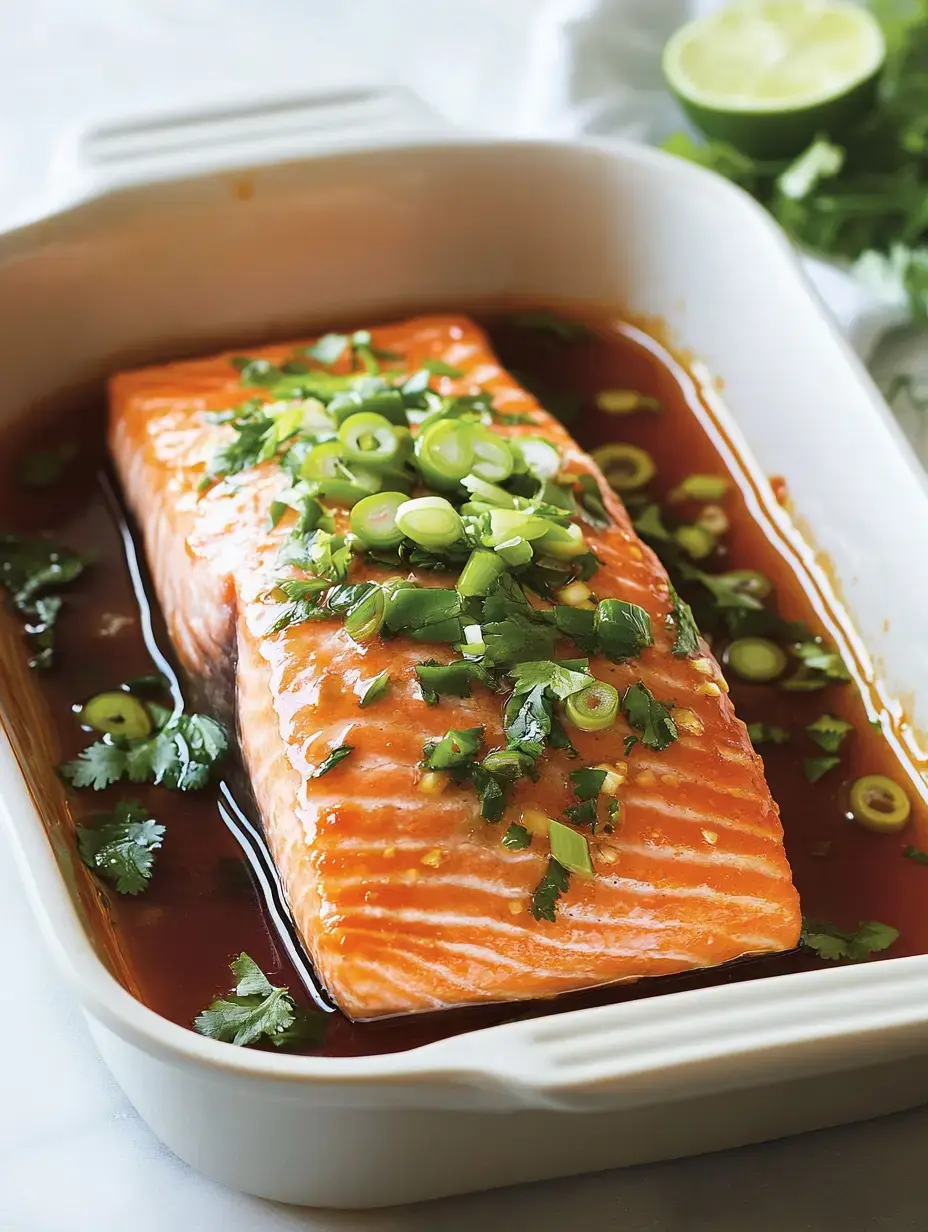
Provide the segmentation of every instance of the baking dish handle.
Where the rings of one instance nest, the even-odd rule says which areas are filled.
[[[314,93],[98,124],[71,132],[62,143],[52,163],[49,183],[54,209],[77,203],[117,189],[216,171],[243,171],[263,164],[298,160],[314,154],[449,136],[449,125],[411,92],[401,88],[361,87],[322,93]]]

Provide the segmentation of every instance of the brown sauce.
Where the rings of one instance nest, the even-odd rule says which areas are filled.
[[[742,719],[780,725],[794,733],[789,745],[762,747],[768,779],[783,818],[787,851],[805,915],[851,929],[861,920],[879,920],[901,930],[887,957],[928,952],[928,868],[902,857],[906,845],[928,845],[925,811],[910,776],[881,732],[870,724],[862,698],[853,683],[803,695],[741,682],[728,672],[736,708]],[[77,792],[73,811],[79,817],[107,811],[120,798],[137,797],[168,827],[149,888],[134,899],[96,886],[135,994],[157,1012],[184,1025],[230,984],[228,961],[244,950],[277,982],[285,984],[302,1000],[301,978],[288,960],[239,845],[220,817],[218,789],[186,794],[151,787],[122,785],[101,793]],[[97,561],[70,590],[57,629],[56,666],[36,676],[54,719],[62,758],[72,758],[88,741],[72,713],[73,704],[152,669],[117,523],[96,476],[105,465],[102,407],[32,432],[22,425],[4,443],[0,528],[18,532],[42,531]],[[596,338],[565,345],[490,318],[486,322],[503,364],[573,401],[580,409],[570,428],[585,448],[620,439],[648,449],[659,469],[650,490],[658,501],[689,473],[720,473],[726,469],[711,434],[712,416],[686,373],[661,345],[632,326],[602,328]],[[449,1011],[358,1025],[333,1012],[323,1054],[360,1055],[411,1048],[449,1035],[518,1018],[823,966],[813,954],[799,951],[710,970],[570,996],[551,1002]],[[779,614],[818,629],[810,598],[792,562],[750,512],[737,485],[724,504],[732,525],[716,567],[758,569],[775,583]],[[885,774],[905,787],[913,803],[912,820],[902,834],[874,835],[848,819],[848,785],[861,774]],[[841,766],[816,784],[806,781],[801,759],[821,754],[802,729],[823,713],[844,717],[855,726],[841,750]],[[80,449],[61,484],[40,492],[24,489],[17,479],[18,459],[27,451],[66,441]],[[660,399],[662,412],[611,416],[594,409],[598,390],[636,389]],[[155,636],[163,650],[170,646],[155,611]]]

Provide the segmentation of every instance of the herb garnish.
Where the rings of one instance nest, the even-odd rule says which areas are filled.
[[[790,732],[781,727],[760,722],[746,724],[749,738],[754,746],[764,743],[770,743],[779,745],[787,743],[791,737]]]
[[[317,779],[325,775],[353,753],[355,746],[347,745],[341,745],[331,751],[308,777]]]
[[[669,709],[664,704],[657,701],[642,681],[626,689],[622,699],[622,708],[631,726],[641,733],[641,742],[661,752],[678,738],[678,731]]]
[[[32,652],[29,662],[30,667],[45,668],[52,666],[54,650],[53,627],[61,610],[63,598],[53,593],[78,578],[83,572],[87,562],[77,554],[47,539],[13,534],[0,534],[0,585],[8,590],[13,607],[22,616]]]
[[[62,776],[75,787],[90,787],[101,790],[119,781],[149,782],[184,791],[200,789],[206,785],[216,765],[228,751],[228,740],[224,728],[212,718],[197,714],[171,714],[158,707],[148,706],[151,717],[161,721],[154,735],[141,739],[106,736],[87,747],[73,760],[61,766]]]
[[[904,849],[903,853],[904,857],[918,863],[928,865],[928,852],[923,851],[913,846],[909,845]]]
[[[675,639],[671,653],[678,657],[686,657],[700,650],[700,634],[690,605],[680,598],[672,583],[669,588],[672,610],[667,620],[675,630]]]
[[[287,987],[273,985],[257,964],[243,952],[230,965],[236,981],[232,992],[214,1001],[193,1021],[195,1030],[206,1037],[240,1046],[247,1046],[265,1040],[278,1047],[296,1042],[315,1047],[321,1045],[327,1024],[326,1015],[298,1009]]]
[[[806,779],[812,784],[816,783],[832,769],[840,765],[840,758],[835,756],[827,756],[823,757],[803,758],[803,769]]]
[[[535,310],[522,312],[512,315],[508,319],[509,324],[523,330],[544,334],[561,342],[572,342],[585,340],[594,336],[589,326],[579,321],[562,317],[554,312]]]
[[[512,823],[502,837],[501,842],[504,847],[511,850],[521,850],[530,846],[532,841],[532,835],[525,827],[517,823]]]
[[[795,644],[791,649],[794,656],[800,660],[801,666],[791,678],[781,682],[780,687],[789,691],[814,691],[831,685],[844,683],[850,680],[850,674],[838,652],[826,646],[820,637]]]
[[[817,720],[807,726],[806,730],[812,740],[825,752],[831,754],[837,753],[846,737],[853,729],[853,725],[846,720],[823,713]]]
[[[359,699],[359,707],[364,708],[368,707],[385,695],[390,685],[390,674],[388,670],[384,670],[372,679]]]
[[[889,948],[899,937],[898,930],[888,925],[874,921],[860,922],[856,931],[842,930],[830,922],[803,920],[800,945],[816,953],[825,961],[860,961],[875,953]]]
[[[551,857],[545,873],[533,894],[531,902],[531,912],[536,920],[544,920],[552,923],[556,922],[556,912],[558,900],[566,893],[569,887],[570,873],[556,860]]]
[[[484,729],[481,725],[470,729],[461,730],[451,729],[439,740],[427,742],[423,750],[423,765],[430,770],[447,770],[470,762],[483,743]]]
[[[99,876],[113,884],[118,893],[134,895],[146,888],[152,872],[155,850],[161,847],[165,828],[151,817],[150,811],[136,801],[126,800],[117,804],[112,813],[95,819],[92,825],[78,826],[76,830],[79,853],[84,864]]]

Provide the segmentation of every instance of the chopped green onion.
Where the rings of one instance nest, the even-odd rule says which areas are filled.
[[[489,550],[478,548],[473,551],[465,564],[457,582],[458,593],[465,598],[486,595],[496,580],[505,570],[505,563],[498,553]]]
[[[517,750],[506,749],[493,751],[486,755],[483,764],[485,769],[499,778],[505,781],[511,782],[530,773],[533,767],[533,759]]]
[[[711,555],[717,547],[717,542],[715,537],[705,526],[697,525],[682,525],[676,528],[673,533],[673,538],[688,556],[696,560],[701,560]]]
[[[546,440],[540,437],[512,437],[510,443],[527,471],[534,478],[543,481],[553,478],[561,468],[561,459],[560,452]]]
[[[726,476],[694,474],[687,477],[669,493],[668,500],[675,503],[691,500],[701,502],[712,502],[720,500],[726,495],[730,487],[730,481]]]
[[[469,762],[481,746],[484,736],[484,727],[478,726],[473,728],[461,730],[451,729],[439,740],[427,743],[423,750],[425,768],[432,770],[446,770]]]
[[[910,800],[901,787],[890,778],[880,775],[866,775],[856,780],[850,790],[850,806],[855,822],[867,829],[882,833],[889,833],[902,830],[908,822],[911,810]]]
[[[344,452],[342,444],[339,440],[331,440],[314,445],[307,454],[300,469],[300,479],[311,479],[336,478],[343,476],[342,464],[344,460]]]
[[[390,673],[385,669],[372,679],[358,701],[361,708],[366,708],[385,695],[390,683]]]
[[[486,653],[486,645],[483,639],[482,629],[479,624],[464,625],[463,634],[464,640],[458,648],[466,658],[482,658]]]
[[[661,411],[661,404],[658,399],[635,390],[614,389],[600,391],[596,396],[596,404],[598,409],[609,414],[625,414],[635,412],[640,410]]]
[[[351,507],[367,496],[378,491],[380,487],[380,480],[375,478],[371,481],[371,476],[355,474],[353,479],[361,482],[337,478],[318,480],[318,492],[323,499]]]
[[[744,680],[755,683],[769,683],[781,676],[788,663],[787,654],[778,646],[769,640],[758,637],[745,637],[734,641],[729,645],[725,657],[726,664],[739,676]]]
[[[583,876],[592,876],[594,871],[587,839],[572,828],[554,819],[549,819],[549,837],[552,856],[560,865],[569,871]]]
[[[546,534],[552,524],[546,519],[517,510],[493,509],[489,515],[489,534],[484,540],[486,546],[497,547],[514,538],[529,540],[539,539]]]
[[[426,482],[435,487],[452,489],[474,470],[475,454],[471,435],[472,425],[457,419],[442,419],[425,427],[415,440],[415,452],[418,468]]]
[[[378,414],[394,425],[404,427],[408,424],[403,396],[399,390],[386,388],[376,388],[378,382],[374,381],[374,389],[365,391],[365,386],[360,386],[337,394],[328,405],[328,412],[338,426],[354,415],[361,412]]]
[[[488,482],[476,475],[467,475],[461,480],[461,484],[475,497],[489,505],[503,508],[516,509],[516,504],[514,497],[503,488]]]
[[[350,516],[350,528],[366,547],[387,548],[397,546],[404,539],[404,533],[397,525],[396,516],[398,509],[408,500],[405,493],[387,491],[373,494],[362,499],[353,506]]]
[[[552,522],[545,533],[536,543],[536,550],[542,554],[557,560],[571,560],[587,552],[587,545],[580,526],[574,523],[564,527]]]
[[[368,641],[379,632],[383,624],[386,606],[386,598],[381,587],[377,586],[348,611],[345,620],[345,628],[350,637],[359,642]]]
[[[581,730],[589,732],[602,730],[612,725],[616,720],[619,707],[619,696],[617,690],[607,682],[597,681],[568,698],[566,702],[566,716],[571,723]]]
[[[520,537],[516,537],[499,545],[495,550],[505,564],[512,568],[519,568],[529,563],[533,557],[533,550],[531,544],[526,540]]]
[[[513,472],[515,464],[512,451],[506,439],[498,435],[488,428],[474,424],[470,429],[470,442],[476,456],[471,472],[480,479],[492,484],[498,484],[508,479]]]
[[[742,570],[730,570],[724,573],[712,576],[712,582],[723,583],[738,595],[745,596],[760,600],[767,598],[773,590],[773,583],[763,574],[754,570],[740,569]]]
[[[614,443],[594,450],[592,454],[593,460],[598,464],[610,486],[616,491],[621,493],[634,491],[648,484],[656,475],[656,466],[650,454],[638,447],[630,444]]]
[[[368,412],[362,412],[351,416],[344,421],[339,429],[339,440],[349,461],[378,466],[394,462],[401,454],[400,436],[390,421],[381,415]]]
[[[447,547],[456,542],[462,537],[463,527],[460,516],[448,500],[437,496],[430,496],[407,500],[397,509],[395,517],[397,527],[409,538],[424,547],[433,548]]]
[[[151,733],[152,723],[147,708],[128,692],[114,691],[97,694],[81,707],[79,714],[81,723],[107,735],[120,736],[130,739],[143,739]]]

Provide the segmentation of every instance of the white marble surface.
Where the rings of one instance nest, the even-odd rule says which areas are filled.
[[[205,1181],[169,1154],[139,1121],[95,1053],[74,1000],[53,968],[16,879],[6,837],[0,832],[0,935],[7,939],[0,981],[0,1228],[5,1232],[159,1232],[211,1227],[230,1232],[317,1229],[345,1232],[447,1232],[474,1228],[654,1232],[924,1232],[928,1225],[922,1146],[928,1135],[928,1109],[743,1151],[365,1215],[302,1211],[243,1197]],[[0,222],[23,220],[40,207],[50,151],[65,126],[76,121],[369,80],[403,80],[456,123],[514,131],[624,131],[648,139],[673,119],[653,77],[659,38],[691,7],[682,0],[259,0],[0,0],[6,55],[0,81]]]

